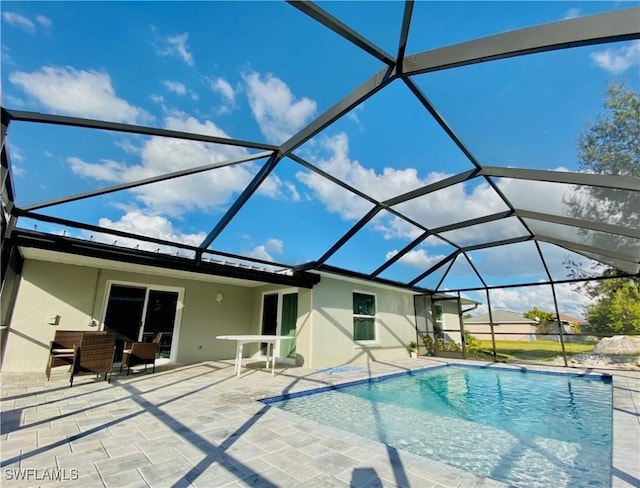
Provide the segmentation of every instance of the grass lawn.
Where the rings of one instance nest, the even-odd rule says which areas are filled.
[[[496,351],[499,358],[510,360],[516,359],[525,360],[548,360],[556,357],[562,354],[562,348],[560,343],[553,341],[534,341],[530,342],[522,341],[508,341],[496,340]],[[574,343],[565,343],[565,350],[568,355],[588,352],[593,349],[594,344]],[[476,340],[479,344],[479,356],[484,358],[492,355],[492,340]]]

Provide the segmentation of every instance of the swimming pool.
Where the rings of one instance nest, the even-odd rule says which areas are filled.
[[[323,388],[319,390],[262,400],[284,410],[420,455],[523,488],[554,488],[609,487],[611,475],[612,409],[612,387],[610,379],[592,375],[582,377],[574,375],[516,371],[504,368],[464,367],[453,365],[372,380],[361,381],[345,386]]]

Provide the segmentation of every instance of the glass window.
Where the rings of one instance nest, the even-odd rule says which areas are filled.
[[[376,311],[375,295],[353,292],[353,332],[354,340],[359,342],[364,341],[376,341],[376,335],[375,319]]]

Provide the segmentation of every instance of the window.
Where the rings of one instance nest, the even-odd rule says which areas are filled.
[[[371,295],[363,293],[353,292],[353,332],[354,340],[358,342],[371,341],[376,341],[376,333],[375,320],[376,310],[375,295]]]

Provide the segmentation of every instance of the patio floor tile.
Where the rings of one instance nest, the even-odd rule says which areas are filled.
[[[203,488],[233,487],[336,488],[350,487],[477,488],[501,488],[503,484],[330,427],[260,403],[256,399],[301,391],[327,385],[435,364],[427,360],[407,360],[394,364],[370,363],[369,369],[337,375],[329,375],[302,368],[278,369],[275,378],[259,367],[244,369],[241,379],[234,378],[232,363],[221,361],[178,367],[159,368],[155,374],[114,375],[111,385],[86,376],[69,388],[67,372],[55,372],[48,383],[42,374],[2,373],[2,470],[26,467],[41,471],[51,466],[67,472],[75,469],[79,478],[60,482],[1,480],[3,487],[37,486],[50,487],[158,487],[169,486]],[[640,373],[626,373],[615,377],[614,397],[618,411],[614,416],[614,488],[632,486],[640,479],[637,444],[640,437]]]

